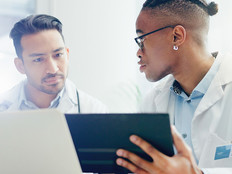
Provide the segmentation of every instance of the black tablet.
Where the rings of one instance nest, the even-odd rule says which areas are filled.
[[[152,159],[140,149],[129,141],[129,135],[135,134],[146,140],[160,151],[169,156],[174,156],[173,143],[170,129],[169,114],[147,114],[143,113],[123,114],[116,113],[118,114],[65,114],[70,131],[76,150],[83,172],[106,173],[128,173],[129,171],[117,165],[115,161],[117,160],[116,149],[123,148],[129,150],[148,160]]]

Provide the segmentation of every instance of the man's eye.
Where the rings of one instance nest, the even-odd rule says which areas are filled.
[[[145,38],[143,36],[141,39],[140,37],[140,42],[144,42]]]
[[[32,61],[34,62],[40,62],[44,59],[40,58],[37,58]]]
[[[58,53],[54,56],[57,57],[62,57],[63,55],[63,53]]]

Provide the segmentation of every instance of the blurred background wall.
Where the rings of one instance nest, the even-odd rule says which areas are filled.
[[[138,48],[134,41],[134,37],[136,37],[135,28],[135,22],[144,1],[145,0],[50,0],[0,0],[0,61],[1,85],[0,92],[2,93],[25,77],[19,74],[14,67],[13,60],[15,55],[12,43],[8,36],[10,30],[15,22],[28,15],[34,13],[43,13],[53,15],[60,19],[64,26],[64,33],[66,44],[70,49],[70,64],[69,77],[76,85],[80,89],[99,99],[107,105],[111,112],[136,112],[140,101],[144,95],[155,83],[147,82],[144,75],[139,72],[139,68],[137,64],[138,60],[136,56],[136,52]],[[232,5],[232,1],[225,1],[215,0],[219,5],[219,13],[212,17],[209,35],[209,49],[212,51],[224,51],[232,50],[232,45],[229,40],[232,40],[232,12],[230,8]]]

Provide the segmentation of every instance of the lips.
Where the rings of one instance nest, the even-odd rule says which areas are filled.
[[[146,68],[146,64],[145,64],[141,61],[138,62],[138,63],[140,66],[140,72],[144,72],[145,68]]]
[[[61,75],[54,75],[52,76],[50,75],[42,79],[42,82],[48,85],[53,85],[59,83],[63,78],[63,76]]]
[[[60,78],[58,77],[51,77],[44,80],[44,82],[48,84],[54,84],[59,82],[60,80]]]
[[[140,68],[140,72],[144,72],[146,67],[146,65],[141,65]]]

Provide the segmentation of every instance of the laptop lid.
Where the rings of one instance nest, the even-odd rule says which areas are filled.
[[[32,111],[6,112],[0,114],[0,173],[5,174],[62,174],[66,173],[71,174],[78,174],[82,173],[80,166],[72,140],[67,124],[66,120],[63,114],[55,110],[36,110]]]
[[[166,155],[170,156],[174,155],[172,139],[170,128],[169,115],[167,114],[145,114],[139,113],[141,114],[65,114],[67,121],[74,143],[80,162],[83,172],[110,173],[128,173],[129,171],[121,167],[116,164],[116,150],[119,148],[123,148],[133,152],[148,160],[152,159],[147,155],[140,149],[129,141],[129,135],[135,134],[140,136],[149,142],[155,147]]]

